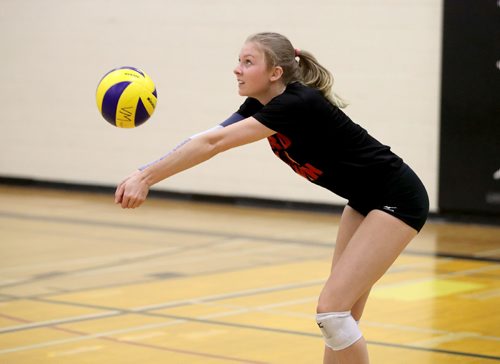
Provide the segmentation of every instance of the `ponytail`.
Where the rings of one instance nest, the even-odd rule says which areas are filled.
[[[318,62],[314,56],[309,52],[300,50],[294,48],[289,40],[281,34],[268,32],[254,34],[247,38],[247,42],[254,42],[260,45],[265,55],[267,63],[269,67],[280,66],[283,70],[282,80],[285,85],[298,81],[305,85],[319,90],[331,103],[340,108],[346,107],[348,103],[332,91],[332,88],[334,80],[332,74]]]
[[[340,108],[347,107],[348,103],[335,93],[332,89],[334,81],[333,75],[324,67],[323,67],[311,53],[306,51],[296,49],[295,54],[299,61],[299,81],[308,86],[317,89],[331,102],[336,106]]]

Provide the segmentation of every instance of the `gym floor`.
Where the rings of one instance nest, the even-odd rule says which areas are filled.
[[[151,199],[138,210],[123,210],[113,204],[113,195],[0,185],[0,362],[4,364],[157,363],[273,363],[308,364],[321,362],[323,341],[314,319],[317,297],[328,274],[339,218],[338,214]],[[368,344],[372,363],[396,364],[457,363],[492,363],[500,360],[500,226],[450,223],[431,220],[374,288],[360,325]]]

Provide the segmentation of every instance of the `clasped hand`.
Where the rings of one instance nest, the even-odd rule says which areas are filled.
[[[149,191],[149,187],[142,177],[141,171],[135,171],[120,183],[117,187],[115,194],[115,203],[120,204],[122,208],[136,208],[140,206],[145,200],[147,196]]]

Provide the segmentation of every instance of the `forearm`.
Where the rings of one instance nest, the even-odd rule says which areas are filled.
[[[179,144],[172,150],[163,156],[156,160],[140,167],[139,168],[140,171],[142,171],[161,161],[180,148],[185,144],[190,141],[207,133],[218,129],[223,127],[220,125],[218,125],[214,127],[199,133],[193,135]]]
[[[119,204],[124,208],[136,208],[144,202],[151,186],[163,180],[180,172],[195,166],[211,158],[219,153],[232,148],[251,143],[274,134],[274,131],[266,127],[254,118],[250,117],[244,120],[226,126],[220,125],[216,127],[195,135],[180,144],[170,152],[159,159],[142,167],[119,184],[115,193],[115,202]]]
[[[268,137],[276,132],[266,127],[256,120],[252,118],[248,118],[242,121],[223,126],[224,123],[200,133],[194,135],[180,144],[170,152],[159,159],[140,168],[140,180],[149,186],[151,186],[168,177],[197,165],[211,158],[222,151],[253,142]],[[237,115],[239,119],[242,116]]]
[[[215,156],[218,152],[216,147],[216,143],[212,142],[206,135],[196,135],[186,140],[180,144],[169,153],[158,160],[147,165],[141,168],[141,178],[149,187],[163,180],[180,172],[195,166]]]

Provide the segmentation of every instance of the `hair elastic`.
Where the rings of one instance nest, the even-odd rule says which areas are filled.
[[[296,48],[294,49],[295,53],[295,57],[299,57],[301,54],[301,53],[300,49]]]

